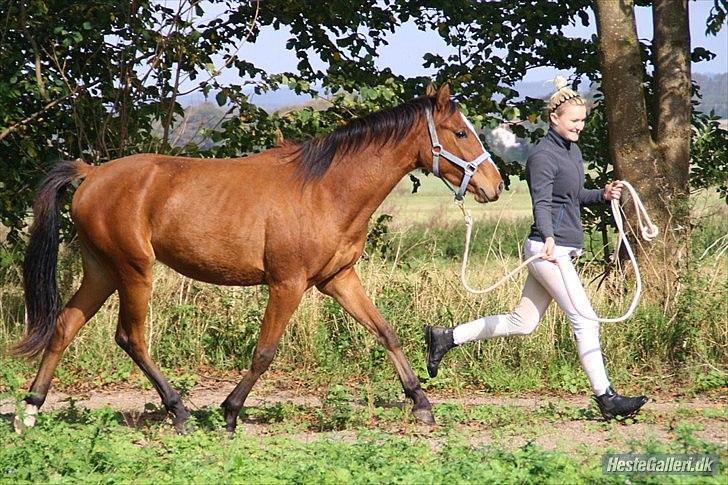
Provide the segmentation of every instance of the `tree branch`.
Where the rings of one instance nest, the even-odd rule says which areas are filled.
[[[0,134],[0,141],[21,127],[31,122],[50,109],[66,99],[76,94],[82,87],[77,86],[74,90],[62,97],[48,103],[42,109],[30,116],[4,129]]]

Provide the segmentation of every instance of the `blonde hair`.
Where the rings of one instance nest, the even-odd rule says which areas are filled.
[[[567,80],[561,76],[557,76],[553,81],[556,91],[550,96],[547,107],[547,114],[549,115],[555,112],[558,114],[562,106],[569,104],[584,106],[586,105],[586,101],[578,93],[567,87]]]

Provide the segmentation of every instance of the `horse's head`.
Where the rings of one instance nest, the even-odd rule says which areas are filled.
[[[450,90],[448,85],[444,84],[436,91],[433,86],[428,87],[426,95],[432,100],[432,110],[428,104],[426,116],[426,124],[429,134],[421,138],[428,141],[424,144],[420,154],[421,166],[455,187],[456,198],[461,199],[467,191],[473,193],[476,201],[483,203],[497,200],[503,188],[503,181],[497,168],[479,138],[473,126],[457,108],[455,104],[450,98]]]

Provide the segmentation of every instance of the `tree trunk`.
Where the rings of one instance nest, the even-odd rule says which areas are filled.
[[[603,88],[608,126],[610,154],[617,178],[629,181],[639,193],[660,233],[658,240],[649,245],[634,239],[648,295],[660,300],[667,306],[672,302],[676,292],[680,267],[685,263],[687,242],[687,209],[690,124],[690,81],[688,56],[687,13],[686,0],[655,0],[655,72],[657,83],[657,123],[653,134],[650,128],[643,84],[644,71],[636,29],[633,0],[596,0],[595,5]],[[685,98],[684,91],[686,79],[688,94]]]
[[[653,8],[654,37],[653,42],[653,61],[655,68],[655,92],[656,121],[654,129],[654,136],[661,154],[659,167],[669,183],[663,189],[663,197],[672,211],[671,236],[676,244],[684,240],[685,244],[677,244],[683,252],[689,248],[689,176],[691,128],[691,91],[690,40],[688,18],[688,0],[655,0]],[[680,252],[677,257],[682,258],[688,255]]]

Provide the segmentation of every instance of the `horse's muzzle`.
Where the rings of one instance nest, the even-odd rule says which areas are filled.
[[[497,200],[504,187],[504,183],[502,181],[492,194],[493,195],[489,195],[483,187],[478,187],[474,194],[474,197],[477,202],[482,203],[493,202]]]

